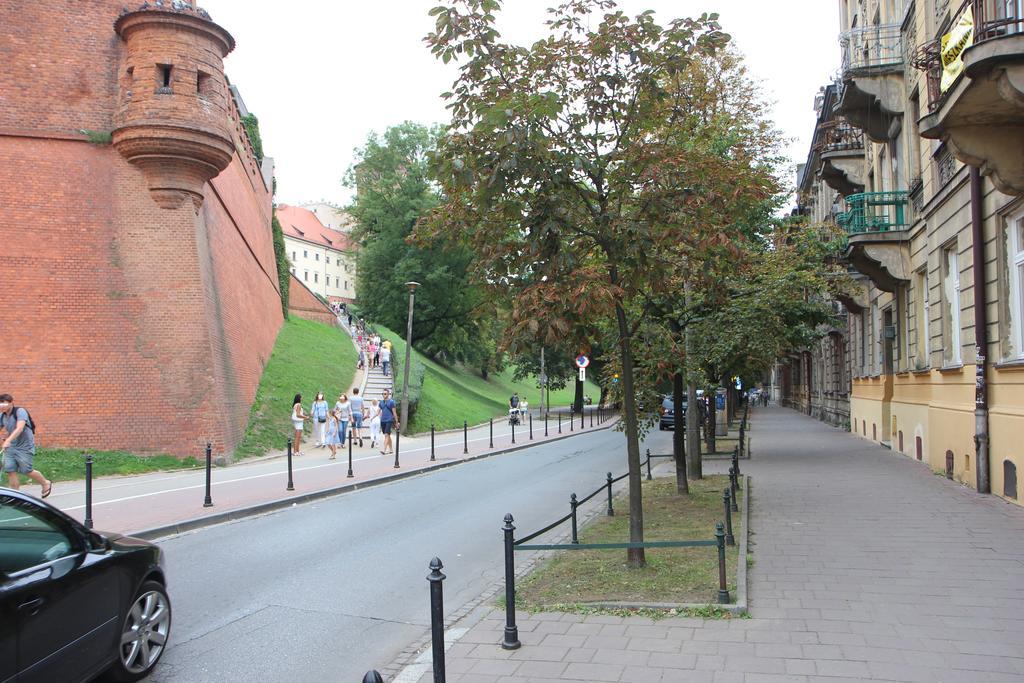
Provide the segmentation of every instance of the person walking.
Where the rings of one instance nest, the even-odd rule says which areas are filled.
[[[385,377],[389,376],[391,356],[391,351],[389,345],[384,345],[380,350],[379,355],[383,373]]]
[[[313,421],[314,434],[316,447],[321,447],[326,445],[325,433],[329,407],[324,398],[324,393],[321,391],[316,394],[315,400],[311,405],[310,415]]]
[[[400,428],[397,418],[395,401],[390,398],[390,391],[384,388],[382,400],[378,403],[378,412],[380,420],[380,426],[383,437],[383,448],[380,452],[385,455],[393,452],[393,448],[391,438],[392,428]]]
[[[352,396],[349,402],[351,417],[351,429],[350,438],[359,440],[359,447],[363,446],[362,430],[364,419],[364,398],[360,395],[360,391],[358,387],[352,388]]]
[[[370,446],[372,448],[377,447],[381,434],[381,427],[379,403],[377,400],[373,400],[371,405],[366,413],[370,416],[368,421],[371,441]]]
[[[7,475],[9,487],[16,490],[20,488],[20,474],[24,474],[41,486],[41,498],[47,498],[52,492],[53,482],[47,479],[38,471],[34,469],[35,441],[34,437],[35,425],[26,409],[14,406],[12,394],[0,394],[0,427],[6,432],[7,436],[0,445],[0,456],[2,456],[2,468]]]
[[[328,459],[332,460],[336,459],[337,445],[343,445],[339,437],[339,430],[342,435],[344,430],[340,426],[339,411],[333,409],[328,416],[326,426],[325,440],[331,454]]]
[[[305,420],[309,419],[309,416],[305,414],[302,404],[302,398],[301,394],[296,394],[293,400],[292,416],[291,417],[293,427],[295,431],[293,446],[293,455],[301,455],[301,441]]]
[[[337,413],[341,428],[340,445],[344,447],[346,440],[346,435],[351,418],[351,402],[347,395],[343,393],[340,397],[334,408],[334,412]]]

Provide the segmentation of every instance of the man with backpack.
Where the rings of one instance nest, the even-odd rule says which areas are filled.
[[[52,482],[48,480],[38,471],[33,468],[33,460],[35,452],[35,443],[34,439],[35,425],[26,409],[14,406],[11,394],[0,394],[0,428],[6,431],[7,435],[0,445],[0,453],[2,453],[2,467],[8,478],[9,488],[20,489],[19,474],[24,474],[41,485],[41,498],[47,498],[52,490]]]

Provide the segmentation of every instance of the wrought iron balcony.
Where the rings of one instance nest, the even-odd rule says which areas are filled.
[[[900,24],[888,23],[855,28],[840,35],[843,56],[842,83],[835,111],[877,143],[889,140],[892,125],[902,116],[906,95],[903,81],[905,58]]]
[[[820,124],[819,133],[815,146],[816,151],[823,154],[847,151],[860,151],[864,149],[864,139],[863,132],[842,120],[833,120]]]
[[[909,227],[909,214],[908,208],[909,193],[905,191],[891,191],[889,192],[869,192],[854,194],[846,197],[848,211],[840,215],[836,222],[850,234],[904,230]]]
[[[901,36],[901,25],[896,23],[888,23],[855,28],[840,35],[840,44],[842,48],[842,68],[844,79],[854,76],[857,72],[877,68],[903,67],[904,63],[903,42]]]

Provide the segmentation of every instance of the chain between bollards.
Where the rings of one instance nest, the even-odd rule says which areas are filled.
[[[207,441],[205,451],[205,495],[203,507],[212,507],[213,505],[211,491],[212,448],[212,444]]]
[[[444,636],[443,603],[443,588],[442,583],[446,577],[441,571],[443,564],[439,558],[435,557],[431,561],[429,567],[431,571],[427,578],[430,585],[431,630],[432,650],[433,678],[434,683],[445,683],[445,659]]]
[[[352,453],[354,437],[354,430],[349,434],[348,443],[348,463],[347,478],[351,478],[354,477],[353,468],[353,460]]]
[[[430,461],[436,461],[435,452],[435,426],[432,422],[431,427],[431,450]]]
[[[292,462],[293,452],[293,442],[290,437],[287,442],[287,462],[288,478],[286,490],[289,491],[294,491]]]
[[[506,624],[504,628],[504,635],[501,647],[507,650],[512,650],[520,648],[521,644],[518,637],[518,630],[515,619],[515,601],[514,548],[514,520],[511,514],[505,514],[504,521],[505,579]]]
[[[613,477],[611,472],[607,472],[607,516],[614,516],[613,501],[612,493]]]
[[[571,544],[579,544],[578,535],[578,531],[577,508],[578,507],[577,496],[574,492],[570,495],[571,518]]]
[[[93,458],[92,453],[86,453],[85,460],[85,475],[86,479],[85,488],[85,512],[84,525],[89,529],[93,529],[92,508],[92,480]]]
[[[401,429],[395,429],[395,459],[394,463],[393,468],[398,469],[400,468],[399,458],[400,448],[400,439]]]
[[[732,519],[731,496],[731,492],[729,488],[723,489],[723,501],[726,524],[726,543],[731,546],[736,544],[733,532]]]
[[[715,538],[717,543],[718,552],[719,574],[719,581],[718,602],[721,604],[726,604],[730,602],[730,597],[726,580],[725,537],[724,526],[721,521],[716,524]]]
[[[469,454],[468,445],[468,421],[464,421],[464,454]]]

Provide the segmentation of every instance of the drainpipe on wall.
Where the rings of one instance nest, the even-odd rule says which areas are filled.
[[[970,174],[974,299],[976,354],[975,434],[977,485],[978,493],[990,493],[989,446],[987,394],[986,365],[988,344],[987,331],[987,308],[986,283],[984,271],[985,259],[984,239],[982,225],[982,197],[981,176],[978,168],[970,167]]]

